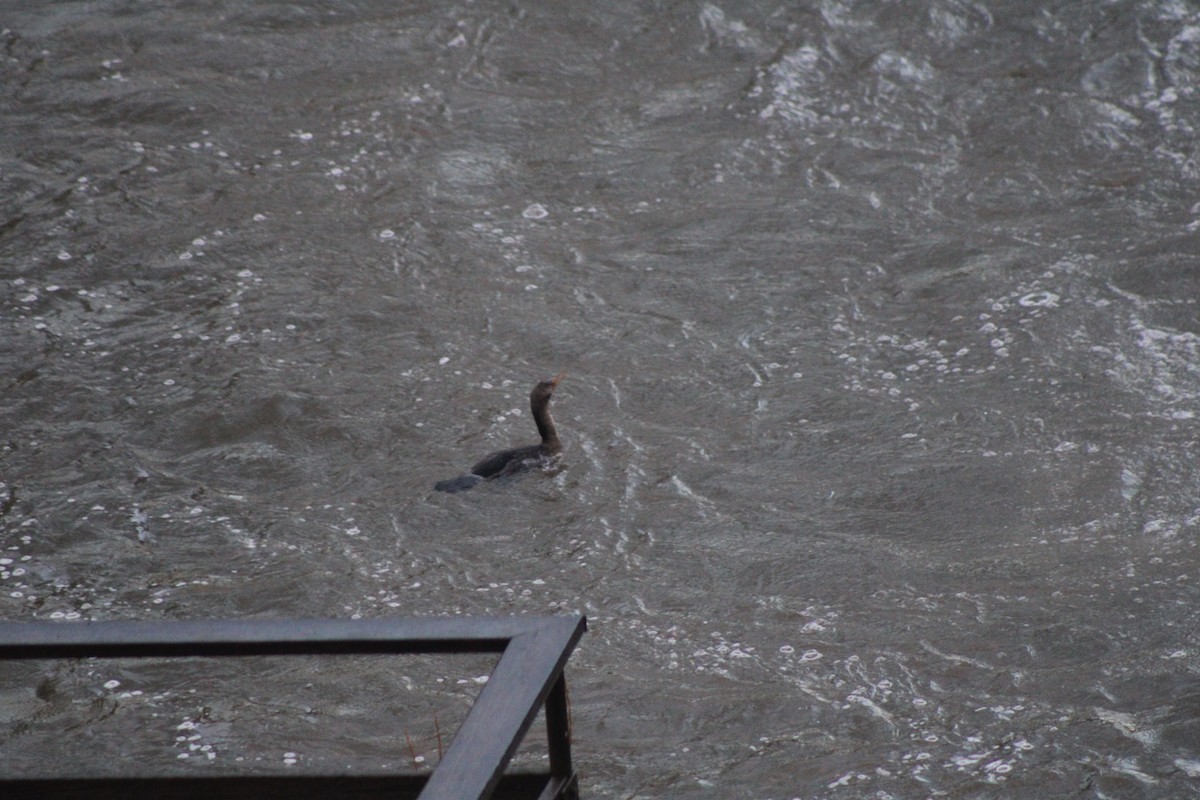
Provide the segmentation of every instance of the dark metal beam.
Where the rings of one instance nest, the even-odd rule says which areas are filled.
[[[565,675],[560,673],[545,703],[549,758],[551,775],[562,780],[570,780],[574,774],[570,751],[571,725],[568,696]]]
[[[492,797],[497,787],[526,788],[530,797],[577,798],[577,782],[570,762],[570,737],[563,669],[586,627],[584,616],[463,618],[385,618],[365,620],[286,620],[48,623],[0,622],[0,660],[106,657],[241,656],[321,654],[501,652],[490,678],[429,779],[399,776],[367,777],[336,776],[241,778],[235,776],[207,778],[0,779],[3,797],[37,797],[53,784],[73,797],[133,796],[138,797],[175,796],[172,789],[223,794],[222,786],[255,790],[229,796],[257,796],[300,781],[316,781],[338,797],[382,796],[384,784],[390,782],[388,793],[412,797],[420,784],[419,800],[463,800]],[[551,773],[520,779],[502,775],[541,706],[546,705]]]
[[[583,620],[579,617],[450,617],[442,618],[382,618],[363,620],[230,620],[158,622],[116,621],[72,623],[40,623],[0,622],[0,659],[14,659],[129,656],[142,657],[187,655],[196,656],[385,653],[478,652],[503,652],[511,639],[557,619]]]
[[[551,617],[542,625],[515,636],[494,668],[488,682],[474,704],[428,784],[423,799],[442,798],[449,800],[489,795],[563,670],[567,659],[583,632],[585,623],[582,617]],[[476,796],[474,787],[481,781],[486,781],[486,789]],[[515,736],[506,733],[515,729],[520,732]]]
[[[216,798],[252,798],[256,800],[291,800],[316,797],[322,800],[418,800],[428,776],[409,775],[387,776],[346,776],[306,775],[302,776],[215,776],[195,777],[181,776],[155,779],[133,778],[111,778],[39,779],[10,780],[0,777],[0,796],[7,800],[193,800],[212,800]],[[545,774],[514,774],[504,776],[492,796],[493,800],[516,798],[536,800],[567,797],[556,793],[552,778]]]

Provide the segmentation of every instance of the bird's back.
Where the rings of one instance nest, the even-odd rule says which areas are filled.
[[[543,456],[540,445],[532,445],[524,447],[514,448],[493,453],[487,456],[472,467],[470,472],[483,478],[490,478],[503,474],[509,474],[522,468],[525,462],[537,460]]]

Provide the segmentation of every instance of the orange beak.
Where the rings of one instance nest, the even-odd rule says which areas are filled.
[[[567,373],[564,370],[557,375],[550,381],[552,385],[556,387],[560,380],[565,377]]]

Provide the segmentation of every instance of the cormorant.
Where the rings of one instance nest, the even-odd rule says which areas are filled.
[[[507,475],[511,475],[545,463],[557,456],[561,451],[562,445],[549,410],[550,399],[557,385],[566,373],[561,373],[551,379],[542,381],[535,385],[530,395],[530,408],[542,441],[538,444],[498,451],[487,456],[472,467],[468,473],[435,484],[435,490],[451,493],[468,490],[483,481]]]

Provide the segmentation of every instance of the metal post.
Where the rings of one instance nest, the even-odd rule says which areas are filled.
[[[560,673],[546,699],[545,706],[551,781],[560,782],[561,798],[578,798],[578,787],[571,757],[571,721],[565,674]]]

